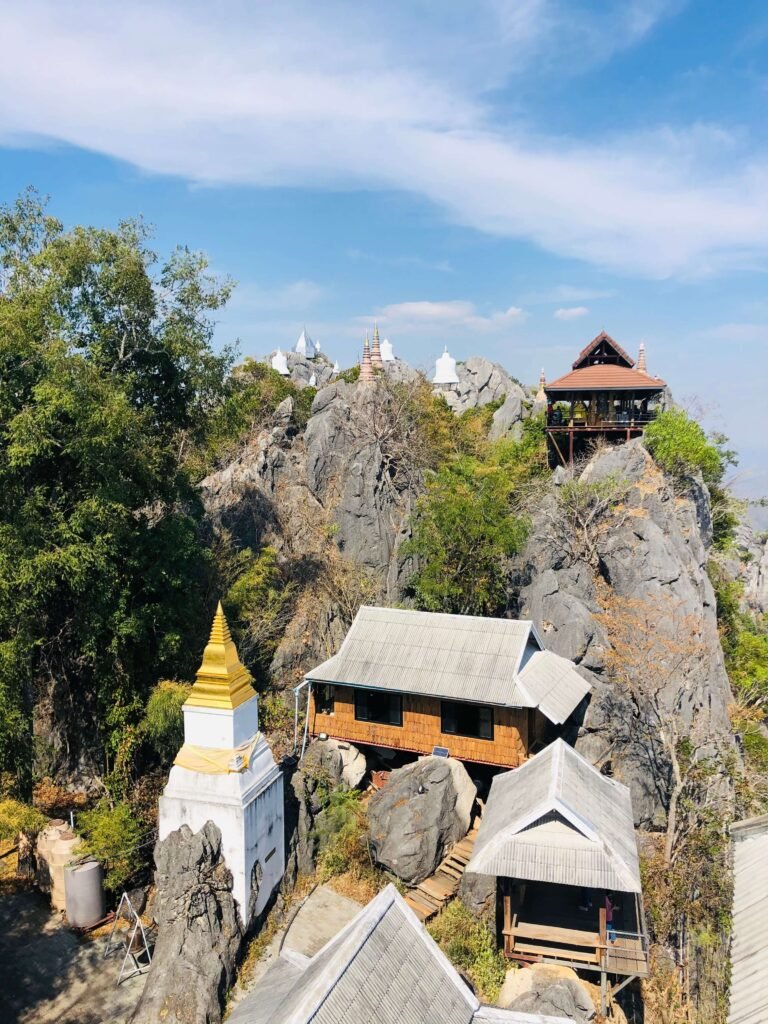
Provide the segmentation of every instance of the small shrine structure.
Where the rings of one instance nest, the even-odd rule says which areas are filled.
[[[220,603],[215,615],[209,641],[189,697],[182,708],[184,719],[184,742],[177,755],[159,804],[159,840],[163,839],[186,823],[195,833],[211,820],[221,831],[223,856],[233,877],[233,892],[244,926],[264,909],[282,878],[285,866],[283,776],[263,735],[259,732],[258,699],[247,670],[241,663]]]
[[[644,428],[657,414],[662,403],[666,384],[662,379],[648,374],[645,347],[641,344],[637,364],[616,341],[603,331],[584,348],[572,365],[570,372],[548,383],[540,379],[539,393],[543,391],[547,401],[547,433],[552,452],[563,465],[573,464],[574,456],[582,454],[590,442],[601,436],[614,443],[628,440],[643,433]]]
[[[449,354],[446,346],[443,353],[437,360],[435,366],[435,373],[432,382],[433,386],[451,386],[459,383],[459,379],[456,366],[456,360]]]
[[[278,347],[270,361],[271,368],[283,376],[289,376],[290,373],[286,354]]]
[[[295,349],[295,353],[308,359],[314,359],[320,352],[320,343],[313,341],[304,328],[301,333],[296,344]]]

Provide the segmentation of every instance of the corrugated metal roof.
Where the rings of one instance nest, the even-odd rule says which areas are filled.
[[[630,794],[628,788],[604,776],[564,741],[558,739],[518,769],[496,776],[493,782],[468,871],[506,877],[631,892],[641,892],[639,865]]]
[[[455,615],[363,606],[358,612],[338,653],[306,675],[313,682],[343,684],[511,707],[538,707],[557,724],[571,713],[590,687],[575,671],[565,672],[564,659],[553,660],[530,658],[518,677],[518,669],[529,641],[536,650],[539,645],[530,621]],[[531,685],[523,681],[526,671]]]
[[[729,1024],[764,1024],[768,1019],[768,930],[765,923],[768,918],[768,814],[759,818],[735,824],[731,829],[734,841],[734,894],[732,920],[731,981]]]
[[[663,380],[650,376],[642,371],[613,364],[598,364],[576,369],[545,385],[545,392],[556,391],[600,390],[662,390],[666,385]]]
[[[390,884],[305,966],[299,967],[282,956],[254,989],[235,1008],[229,1019],[230,1024],[471,1024],[476,1020],[480,1024],[564,1024],[563,1019],[481,1007],[478,1001],[394,887]]]
[[[572,662],[550,651],[536,651],[527,661],[519,674],[519,681],[533,702],[553,723],[558,724],[564,722],[591,688],[590,684],[578,674]]]

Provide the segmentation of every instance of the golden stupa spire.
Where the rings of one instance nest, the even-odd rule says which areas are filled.
[[[205,649],[202,663],[196,675],[196,679],[185,706],[232,710],[255,695],[250,674],[240,661],[220,601],[214,617],[209,642]]]

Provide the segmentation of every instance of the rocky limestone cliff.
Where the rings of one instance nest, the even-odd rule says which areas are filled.
[[[603,529],[592,530],[595,549],[592,559],[564,537],[565,523],[555,493],[550,494],[535,514],[529,539],[518,567],[518,614],[533,618],[547,647],[575,661],[593,681],[594,690],[576,739],[576,747],[596,764],[610,762],[615,776],[631,786],[637,824],[659,828],[665,820],[663,799],[642,755],[631,743],[616,745],[618,707],[611,699],[613,683],[606,672],[607,638],[594,616],[601,611],[596,588],[602,581],[617,596],[666,603],[702,625],[699,642],[680,668],[680,680],[670,681],[669,692],[663,695],[671,708],[681,685],[685,692],[679,711],[682,733],[692,733],[704,753],[734,749],[727,709],[731,698],[717,626],[715,597],[706,569],[712,537],[708,493],[700,480],[691,478],[684,493],[677,493],[638,440],[598,452],[577,475],[583,482],[613,479],[626,491],[620,506]],[[555,471],[555,489],[567,477],[563,471]]]
[[[149,976],[130,1024],[156,1024],[161,1021],[177,1024],[220,1024],[226,994],[233,980],[235,963],[242,937],[241,925],[232,893],[232,878],[221,853],[221,832],[211,821],[194,835],[186,824],[157,845],[155,852],[157,893],[155,907],[158,935]]]
[[[289,684],[313,663],[335,652],[358,605],[364,601],[393,603],[401,599],[406,569],[399,554],[413,506],[424,485],[421,472],[409,463],[409,440],[397,394],[384,383],[367,385],[336,380],[317,391],[306,427],[301,431],[294,421],[292,399],[287,399],[276,409],[271,426],[259,433],[230,465],[206,478],[200,488],[211,527],[230,531],[239,544],[257,550],[266,543],[274,547],[300,584],[301,595],[271,667],[275,678]],[[501,368],[478,357],[459,367],[462,383],[456,391],[444,393],[457,413],[507,397],[494,416],[493,436],[512,435],[531,405],[521,387]],[[413,385],[421,378],[400,360],[388,365],[385,379]]]

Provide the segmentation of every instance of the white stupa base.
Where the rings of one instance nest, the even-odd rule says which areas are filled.
[[[245,743],[258,732],[258,699],[255,695],[234,709],[222,709],[184,705],[182,709],[184,720],[184,738],[186,743],[207,747],[222,749],[233,749]]]
[[[283,777],[263,736],[259,736],[247,770],[239,773],[203,774],[174,765],[159,804],[159,835],[160,841],[185,824],[196,833],[210,820],[221,830],[224,859],[233,877],[233,893],[244,925],[264,909],[272,893],[281,881],[285,866]]]

